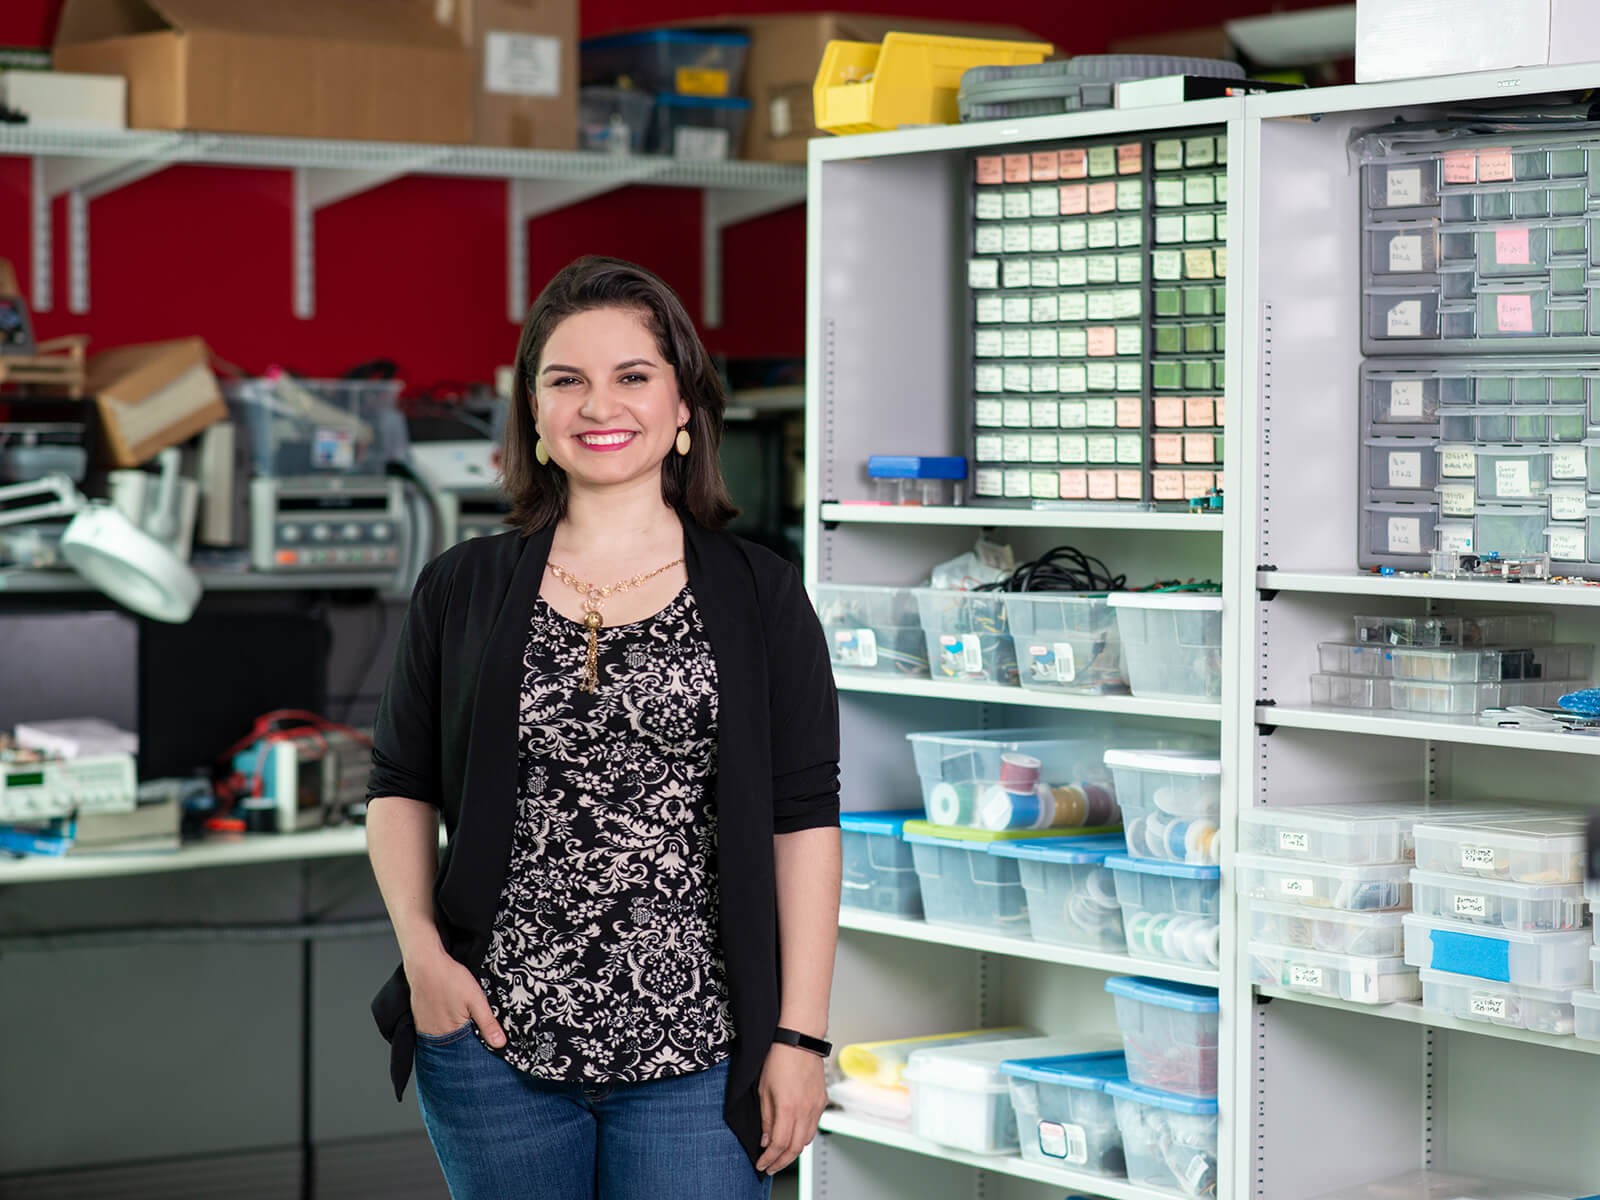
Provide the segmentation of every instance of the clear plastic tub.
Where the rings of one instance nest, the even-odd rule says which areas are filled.
[[[1130,976],[1108,978],[1104,988],[1114,996],[1117,1024],[1121,1032],[1130,1080],[1136,1084],[1188,1096],[1215,1096],[1217,1088],[1218,995],[1215,989]]]
[[[1323,642],[1318,645],[1320,672],[1337,675],[1387,678],[1392,675],[1391,652],[1388,647],[1346,642]]]
[[[1447,682],[1489,682],[1535,680],[1585,680],[1591,676],[1593,648],[1584,644],[1568,644],[1532,648],[1466,649],[1396,648],[1390,650],[1395,678]]]
[[[1409,914],[1405,919],[1405,962],[1415,966],[1515,984],[1551,989],[1573,989],[1591,980],[1589,950],[1592,944],[1588,930],[1539,933],[1505,930]]]
[[[1415,853],[1411,827],[1419,820],[1446,815],[1460,810],[1432,808],[1424,804],[1374,802],[1286,807],[1270,806],[1245,809],[1239,813],[1239,848],[1242,853],[1274,855],[1296,860],[1326,862],[1345,865],[1388,864],[1414,861]]]
[[[1045,729],[1004,729],[914,732],[909,735],[928,820],[936,825],[975,828],[1029,827],[1091,829],[1102,832],[1121,824],[1110,773],[1103,764],[1105,738],[1062,738]]]
[[[1016,859],[1027,902],[1029,926],[1036,941],[1114,952],[1124,948],[1123,917],[1114,876],[1105,864],[1109,855],[1120,855],[1124,845],[1120,834],[1094,837],[1025,839],[992,843],[989,854]]]
[[[1004,593],[919,588],[913,590],[917,600],[931,674],[933,679],[951,682],[1017,685],[1018,679],[1017,661],[1006,618]]]
[[[395,405],[405,385],[394,380],[311,380],[270,373],[266,376],[226,384],[225,393],[231,408],[244,413],[255,474],[280,477],[383,476],[389,462],[405,461],[409,445],[406,421]]]
[[[715,97],[739,96],[743,89],[743,73],[751,39],[746,34],[726,31],[676,30],[653,30],[584,39],[580,45],[580,77],[584,84],[613,84],[625,78],[641,91]]]
[[[1012,637],[1021,686],[1034,690],[1088,694],[1126,692],[1127,682],[1116,618],[1103,594],[1038,593],[1004,594],[1006,620]]]
[[[1017,860],[988,854],[986,848],[996,840],[1031,836],[1028,832],[997,833],[991,831],[935,826],[923,821],[908,821],[902,835],[911,845],[921,893],[925,919],[931,924],[952,925],[1023,938],[1030,936],[1025,893],[1021,884]]]
[[[1585,843],[1583,820],[1580,816],[1534,812],[1501,814],[1479,821],[1419,822],[1415,828],[1416,866],[1419,870],[1540,884],[1582,884]]]
[[[1389,679],[1380,678],[1323,674],[1319,673],[1310,677],[1311,704],[1347,708],[1386,709],[1390,707]]]
[[[687,159],[721,161],[736,157],[749,108],[749,100],[736,97],[708,97],[689,95],[662,94],[657,96],[647,146],[652,152]]]
[[[1114,1034],[1081,1034],[1061,1037],[1033,1037],[954,1046],[921,1048],[911,1054],[902,1075],[911,1092],[913,1133],[936,1143],[981,1155],[1018,1152],[1017,1120],[1011,1102],[1007,1076],[1000,1071],[1000,1063],[1013,1059],[1111,1051],[1115,1046]]]
[[[1357,615],[1354,619],[1356,641],[1369,644],[1434,647],[1461,646],[1523,646],[1546,645],[1554,641],[1553,615],[1543,611],[1525,611],[1512,613],[1457,616],[1401,617]]]
[[[1424,968],[1420,972],[1422,1009],[1459,1018],[1554,1035],[1566,1035],[1574,1032],[1573,989],[1550,989],[1494,983],[1486,980]]]
[[[1126,1078],[1126,1065],[1123,1053],[1108,1053],[1013,1060],[1002,1063],[1017,1123],[1021,1156],[1025,1161],[1066,1166],[1097,1175],[1123,1176],[1125,1165],[1113,1098],[1104,1091],[1109,1081]]]
[[[911,847],[901,838],[905,821],[922,817],[921,809],[899,811],[842,813],[840,817],[843,865],[841,903],[845,907],[890,914],[908,918],[920,918],[922,914],[921,892]]]
[[[845,1044],[839,1051],[839,1068],[845,1077],[864,1081],[882,1087],[894,1087],[903,1085],[903,1072],[913,1052],[926,1047],[951,1047],[959,1045],[1012,1040],[1039,1035],[1037,1030],[1026,1026],[1007,1026],[904,1038]]]
[[[1108,750],[1103,760],[1115,779],[1117,800],[1121,807],[1128,852],[1131,856],[1212,866],[1220,861],[1221,762],[1218,758],[1176,751]]]
[[[1116,613],[1131,690],[1136,697],[1217,701],[1221,698],[1222,599],[1219,595],[1187,593],[1115,593],[1108,599]]]
[[[835,668],[914,678],[927,678],[929,673],[927,650],[915,594],[908,588],[818,583],[816,593],[817,613],[828,639],[831,659]]]
[[[581,145],[585,149],[615,154],[638,154],[644,151],[655,99],[653,95],[632,89],[609,86],[591,86],[581,88],[579,94],[579,126]]]
[[[1578,990],[1573,992],[1571,997],[1574,1008],[1574,1033],[1578,1038],[1593,1041],[1600,1041],[1600,991],[1592,990]]]
[[[1488,927],[1531,932],[1570,931],[1587,927],[1587,905],[1579,884],[1537,885],[1415,870],[1411,874],[1413,909],[1418,915]]]
[[[1300,904],[1256,901],[1250,905],[1250,941],[1286,947],[1302,948],[1362,957],[1397,957],[1403,954],[1403,911],[1353,913],[1308,908]]]
[[[1237,893],[1253,901],[1291,902],[1311,907],[1356,912],[1371,912],[1410,908],[1409,866],[1405,863],[1346,866],[1336,864],[1293,861],[1272,856],[1240,854],[1235,856],[1234,864]]]
[[[1365,1004],[1381,1004],[1417,999],[1422,993],[1417,971],[1397,957],[1368,957],[1252,942],[1248,946],[1252,984],[1283,987],[1289,990]]]
[[[1122,1140],[1127,1176],[1130,1183],[1171,1190],[1184,1197],[1210,1197],[1216,1194],[1218,1174],[1218,1130],[1217,1099],[1176,1096],[1123,1081],[1111,1081],[1106,1086],[1113,1099]]]
[[[1106,861],[1114,877],[1116,897],[1121,906],[1127,951],[1131,957],[1216,968],[1220,960],[1220,867],[1147,861],[1116,855]]]
[[[1443,683],[1397,679],[1390,680],[1391,707],[1397,711],[1450,715],[1474,714],[1489,708],[1517,705],[1545,706],[1553,704],[1571,686],[1560,682]]]

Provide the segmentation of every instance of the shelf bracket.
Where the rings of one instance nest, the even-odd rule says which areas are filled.
[[[37,311],[49,311],[54,307],[53,272],[53,201],[57,196],[68,196],[69,311],[77,315],[89,312],[89,201],[167,168],[173,159],[129,156],[63,158],[38,156],[32,158],[31,197],[31,306]]]
[[[804,194],[778,189],[740,190],[709,189],[702,196],[702,324],[707,328],[720,328],[723,316],[722,233],[730,226],[806,202]]]
[[[420,164],[407,164],[382,169],[294,168],[292,181],[293,311],[296,318],[309,319],[315,316],[315,218],[318,211],[349,197],[382,185],[419,169]]]
[[[633,183],[646,182],[654,167],[640,169],[637,176],[558,180],[512,179],[508,181],[507,208],[508,321],[520,326],[526,316],[529,304],[527,223],[531,220]]]

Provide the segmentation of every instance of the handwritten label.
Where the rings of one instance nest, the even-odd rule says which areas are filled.
[[[1587,478],[1587,454],[1582,448],[1565,447],[1550,452],[1550,473],[1552,478],[1573,480]]]
[[[1216,237],[1216,227],[1214,214],[1209,213],[1191,213],[1184,217],[1184,240],[1190,242],[1213,241]]]
[[[1003,214],[1005,219],[1012,220],[1028,219],[1031,207],[1029,192],[1014,189],[1003,192]]]
[[[1315,891],[1315,885],[1313,880],[1308,878],[1285,877],[1279,880],[1279,890],[1282,894],[1299,897],[1308,897],[1313,895]]]
[[[1087,294],[1087,303],[1088,319],[1093,320],[1113,320],[1113,307],[1112,294],[1108,292],[1092,292]]]
[[[1004,214],[1004,202],[1000,193],[986,192],[977,194],[975,201],[975,215],[980,220],[1000,220]]]
[[[1114,329],[1110,327],[1091,327],[1088,331],[1087,353],[1090,357],[1105,357],[1114,355],[1116,351],[1116,337]]]
[[[1215,413],[1216,401],[1210,397],[1189,397],[1184,402],[1184,422],[1191,426],[1209,426],[1220,423]],[[1157,406],[1162,402],[1158,399]]]
[[[1453,907],[1455,915],[1459,917],[1482,918],[1487,917],[1487,897],[1480,895],[1456,895],[1453,899]]]
[[[1004,233],[1008,227],[992,225],[981,225],[976,228],[974,238],[974,248],[978,254],[997,254],[1003,251],[1005,238]]]
[[[1049,217],[1057,214],[1058,210],[1057,189],[1049,186],[1030,189],[1030,215],[1034,217]]]
[[[1090,470],[1088,476],[1089,498],[1095,500],[1111,500],[1116,498],[1116,472],[1111,470]]]
[[[1478,182],[1508,181],[1513,179],[1512,157],[1509,148],[1480,149],[1476,154]]]
[[[1085,368],[1079,364],[1066,364],[1059,368],[1058,390],[1064,394],[1078,394],[1087,390],[1087,384]],[[1062,423],[1064,427],[1067,423],[1064,419]]]
[[[1388,552],[1392,554],[1419,554],[1423,552],[1420,519],[1408,517],[1391,517],[1387,520]]]
[[[1141,470],[1119,470],[1115,473],[1116,485],[1116,491],[1118,499],[1130,499],[1137,500],[1142,498],[1143,490],[1143,479]]]
[[[1184,164],[1189,167],[1211,166],[1217,161],[1216,146],[1216,139],[1210,136],[1203,136],[1186,139],[1184,146]]]
[[[1030,422],[1030,412],[1028,400],[1020,399],[1006,399],[1002,402],[1004,411],[1003,420],[1003,426],[1010,428],[1027,428]]]
[[[1470,1011],[1473,1016],[1493,1021],[1500,1021],[1506,1018],[1507,1003],[1505,997],[1473,992],[1469,999]]]
[[[1138,317],[1141,307],[1141,293],[1136,289],[1121,289],[1111,294],[1111,314],[1114,319],[1124,319]]]
[[[1092,255],[1087,257],[1086,262],[1087,278],[1089,283],[1114,283],[1116,279],[1116,258],[1112,255]]]
[[[1154,241],[1159,244],[1168,244],[1181,242],[1183,238],[1184,223],[1183,218],[1176,216],[1156,216],[1154,224]]]
[[[992,365],[981,365],[976,368],[975,375],[975,390],[979,392],[997,392],[1002,390],[1003,373],[1001,367]]]
[[[1009,183],[1028,182],[1030,177],[1030,159],[1028,154],[1008,154],[1003,157],[1003,174],[1004,182]]]
[[[1156,463],[1173,464],[1181,463],[1183,459],[1183,443],[1181,435],[1165,434],[1153,436],[1153,458]]]
[[[1007,462],[1026,462],[1030,461],[1031,444],[1027,434],[1008,434],[1003,436],[1002,459]]]
[[[1025,357],[1029,354],[1030,338],[1029,331],[1025,329],[1006,329],[1002,335],[1002,356],[1007,357]]]
[[[1185,190],[1184,183],[1177,179],[1156,179],[1154,193],[1154,200],[1156,207],[1177,207],[1183,205],[1185,201]]]
[[[1142,329],[1136,325],[1122,325],[1116,327],[1115,344],[1115,353],[1120,356],[1135,356],[1142,353]]]
[[[1438,488],[1442,515],[1447,516],[1472,517],[1475,511],[1475,489],[1472,485],[1448,484]]]
[[[1116,183],[1094,183],[1088,186],[1087,203],[1089,212],[1098,213],[1114,211],[1116,207]]]
[[[1462,869],[1471,871],[1496,870],[1496,852],[1493,847],[1463,846],[1460,852],[1460,864]]]
[[[974,490],[976,495],[996,497],[1002,495],[1003,485],[1003,478],[1001,470],[990,468],[977,470],[974,475]]]
[[[1034,499],[1057,499],[1059,495],[1059,487],[1057,475],[1054,471],[1032,471],[1030,475],[1030,496]]]
[[[1088,223],[1088,236],[1087,243],[1090,249],[1115,248],[1117,240],[1117,231],[1116,222],[1112,220],[1096,220]]]
[[[1393,451],[1388,454],[1388,486],[1395,488],[1418,488],[1423,486],[1422,461],[1422,453],[1413,451]]]
[[[1325,976],[1324,969],[1300,964],[1290,964],[1288,986],[1299,989],[1322,990],[1325,986]]]
[[[1038,182],[1051,181],[1059,179],[1059,159],[1057,153],[1048,151],[1032,153],[1030,160],[1030,174],[1032,181]]]
[[[1058,304],[1056,295],[1030,296],[1030,321],[1042,323],[1046,322],[1053,323],[1058,319]]]
[[[996,288],[999,282],[999,261],[994,259],[973,259],[968,262],[967,282],[970,288],[981,289]]]
[[[1030,378],[1029,391],[1036,394],[1043,393],[1054,393],[1057,389],[1057,368],[1055,364],[1046,364],[1030,366]]]
[[[1421,421],[1424,417],[1424,390],[1422,380],[1397,380],[1390,383],[1389,416],[1390,421]]]
[[[1392,305],[1386,315],[1386,334],[1390,337],[1420,337],[1422,330],[1421,309],[1421,300],[1403,300]]]
[[[1086,418],[1088,425],[1096,427],[1111,427],[1116,424],[1117,400],[1109,397],[1088,399],[1085,403]]]
[[[1142,256],[1135,254],[1118,255],[1117,262],[1117,279],[1119,283],[1138,283],[1142,281]]]
[[[975,423],[980,427],[999,427],[1003,422],[1003,405],[1001,400],[993,398],[981,398],[976,400],[974,405]]]
[[[1028,249],[1034,253],[1056,253],[1059,249],[1059,227],[1054,224],[1036,224],[1028,227]]]
[[[1072,179],[1083,178],[1087,172],[1087,152],[1082,149],[1063,149],[1058,152],[1058,171],[1060,179]]]
[[[1552,558],[1564,561],[1583,561],[1587,554],[1587,543],[1583,530],[1579,528],[1552,528],[1548,534],[1548,549]]]
[[[1135,142],[1116,146],[1116,155],[1117,173],[1122,174],[1138,174],[1142,169],[1142,144]]]
[[[1112,435],[1090,435],[1087,439],[1087,457],[1089,462],[1099,464],[1116,462],[1117,453],[1116,438]]]
[[[1003,302],[1000,297],[989,296],[976,298],[975,314],[978,323],[993,323],[1001,321],[1003,316]]]
[[[1387,171],[1386,183],[1386,207],[1402,207],[1415,206],[1422,203],[1422,190],[1421,169],[1417,167],[1391,168]]]
[[[1278,835],[1278,847],[1281,852],[1298,853],[1308,853],[1310,848],[1309,841],[1309,835],[1303,831],[1279,830]]]
[[[1155,500],[1183,500],[1183,476],[1180,471],[1152,471],[1152,495]]]
[[[1059,223],[1060,245],[1060,250],[1064,252],[1081,250],[1087,248],[1087,224],[1083,221],[1068,221]]]
[[[1549,495],[1551,506],[1551,517],[1555,520],[1581,520],[1587,517],[1586,494],[1580,491],[1562,489],[1552,491]]]
[[[1058,278],[1057,261],[1053,258],[1036,258],[1031,260],[1030,273],[1030,282],[1032,287],[1056,287]]]
[[[1116,461],[1121,464],[1139,464],[1143,462],[1142,439],[1140,435],[1132,434],[1117,435]]]
[[[1180,427],[1185,424],[1185,401],[1176,397],[1157,397],[1154,402],[1154,423],[1157,427],[1166,428]]]
[[[1064,185],[1059,188],[1059,203],[1058,210],[1060,215],[1084,214],[1088,209],[1088,190],[1082,183],[1074,185]]]
[[[1051,328],[1029,330],[1029,354],[1034,357],[1041,358],[1052,358],[1056,356],[1058,342],[1056,329]],[[1054,375],[1050,383],[1055,384]]]
[[[1495,492],[1499,498],[1530,498],[1533,494],[1530,481],[1529,463],[1525,460],[1497,460],[1494,465]]]
[[[1117,169],[1116,160],[1116,148],[1112,146],[1095,146],[1088,149],[1088,172],[1091,177],[1101,177],[1115,174]]]
[[[1464,554],[1473,552],[1473,525],[1467,524],[1459,526],[1441,526],[1438,532],[1438,548],[1442,551]]]
[[[1060,355],[1064,358],[1084,357],[1087,353],[1087,339],[1085,330],[1080,328],[1064,329],[1060,331]]]
[[[1059,473],[1060,499],[1086,499],[1088,495],[1087,480],[1087,474],[1083,469],[1063,470]]]
[[[1530,253],[1529,230],[1525,228],[1498,229],[1494,232],[1495,260],[1499,265],[1530,265]]]
[[[1138,397],[1119,397],[1115,399],[1116,411],[1115,422],[1118,427],[1125,428],[1136,428],[1140,425],[1141,411],[1141,404]]]
[[[1398,235],[1390,239],[1388,251],[1389,271],[1394,273],[1422,271],[1423,267],[1422,240],[1420,235]]]
[[[1469,447],[1449,446],[1441,448],[1441,476],[1449,478],[1470,478],[1476,475],[1476,456],[1474,450]]]
[[[1029,298],[1024,296],[1016,296],[1003,298],[1002,320],[1006,323],[1026,323],[1029,319],[1030,305]]]
[[[1183,268],[1183,255],[1177,251],[1155,251],[1152,255],[1152,274],[1154,278],[1162,280],[1175,280],[1182,278]]]
[[[998,184],[1003,182],[1002,157],[993,155],[985,155],[975,158],[976,182],[980,185]]]
[[[1087,319],[1088,307],[1088,294],[1084,292],[1061,293],[1058,302],[1059,321],[1079,321]]]
[[[1003,435],[990,433],[976,435],[974,442],[974,457],[981,462],[996,462],[1003,461],[1003,452],[1004,442]]]
[[[1087,438],[1083,435],[1070,434],[1059,437],[1058,454],[1059,460],[1064,463],[1082,463],[1087,461]]]
[[[1156,141],[1154,148],[1155,170],[1180,170],[1183,165],[1183,149],[1181,141],[1174,139],[1165,139]]]
[[[1058,260],[1058,283],[1062,286],[1080,286],[1088,281],[1088,258],[1081,256],[1076,257],[1064,257]]]
[[[1143,386],[1143,372],[1141,363],[1118,363],[1115,368],[1115,390],[1120,391],[1140,391]]]
[[[1209,205],[1215,203],[1215,186],[1213,177],[1209,175],[1199,175],[1186,178],[1184,186],[1184,202],[1191,205]]]
[[[1476,182],[1476,155],[1471,151],[1449,151],[1442,155],[1442,170],[1444,182],[1448,184],[1470,184]]]
[[[1003,264],[1001,274],[1002,286],[1008,288],[1025,287],[1029,286],[1031,275],[1029,261],[1024,258],[1002,259]]]
[[[1031,240],[1029,226],[1012,222],[998,227],[1001,232],[1001,244],[1003,252],[1011,254],[1027,253]],[[991,230],[996,227],[984,227]]]
[[[1057,435],[1051,434],[1033,434],[1030,440],[1030,460],[1034,462],[1052,462],[1057,461]]]
[[[1024,364],[1006,364],[1003,368],[1003,390],[1010,392],[1027,392],[1029,388],[1030,375],[1028,366]]]
[[[1139,210],[1143,203],[1143,190],[1142,183],[1138,180],[1125,180],[1116,182],[1115,189],[1115,208],[1121,211],[1132,211]]]
[[[1000,357],[1003,352],[1003,340],[999,330],[977,330],[974,337],[974,352],[977,357]]]
[[[1203,280],[1214,278],[1213,255],[1209,249],[1191,249],[1183,252],[1183,275],[1189,279]]]

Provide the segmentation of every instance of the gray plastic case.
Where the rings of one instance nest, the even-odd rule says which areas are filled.
[[[958,91],[958,114],[961,122],[1029,117],[1114,107],[1116,82],[1170,75],[1245,78],[1245,71],[1239,64],[1225,60],[1180,56],[1146,55],[1083,55],[1070,59],[1018,66],[986,66],[971,68],[963,73]]]

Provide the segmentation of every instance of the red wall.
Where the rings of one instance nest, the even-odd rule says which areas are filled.
[[[409,177],[351,198],[318,215],[317,317],[303,322],[291,314],[289,173],[176,166],[92,202],[91,313],[67,315],[64,240],[56,236],[56,310],[36,318],[40,337],[87,331],[97,346],[193,334],[204,336],[221,357],[255,372],[274,362],[304,373],[335,372],[366,358],[391,357],[414,387],[463,378],[483,380],[514,353],[516,328],[505,315],[505,185],[491,181]],[[681,189],[629,188],[547,216],[528,227],[532,289],[581,252],[608,253],[641,262],[673,283],[698,318],[700,298],[699,195]],[[706,333],[711,349],[737,355],[799,355],[803,350],[804,219],[798,206],[734,228],[725,235],[724,326]],[[1024,25],[1072,52],[1096,52],[1114,37],[1201,25],[1274,7],[1306,7],[1315,0],[1178,0],[1116,5],[1037,4],[1021,0],[995,0],[982,11],[983,20]],[[744,11],[794,11],[797,0],[590,0],[581,7],[584,35],[656,21]],[[0,157],[0,257],[10,258],[26,288],[30,275],[27,160]],[[49,45],[62,0],[0,0],[0,45]],[[975,10],[955,0],[854,0],[842,9],[971,20]],[[64,230],[65,212],[58,201],[55,227]]]

